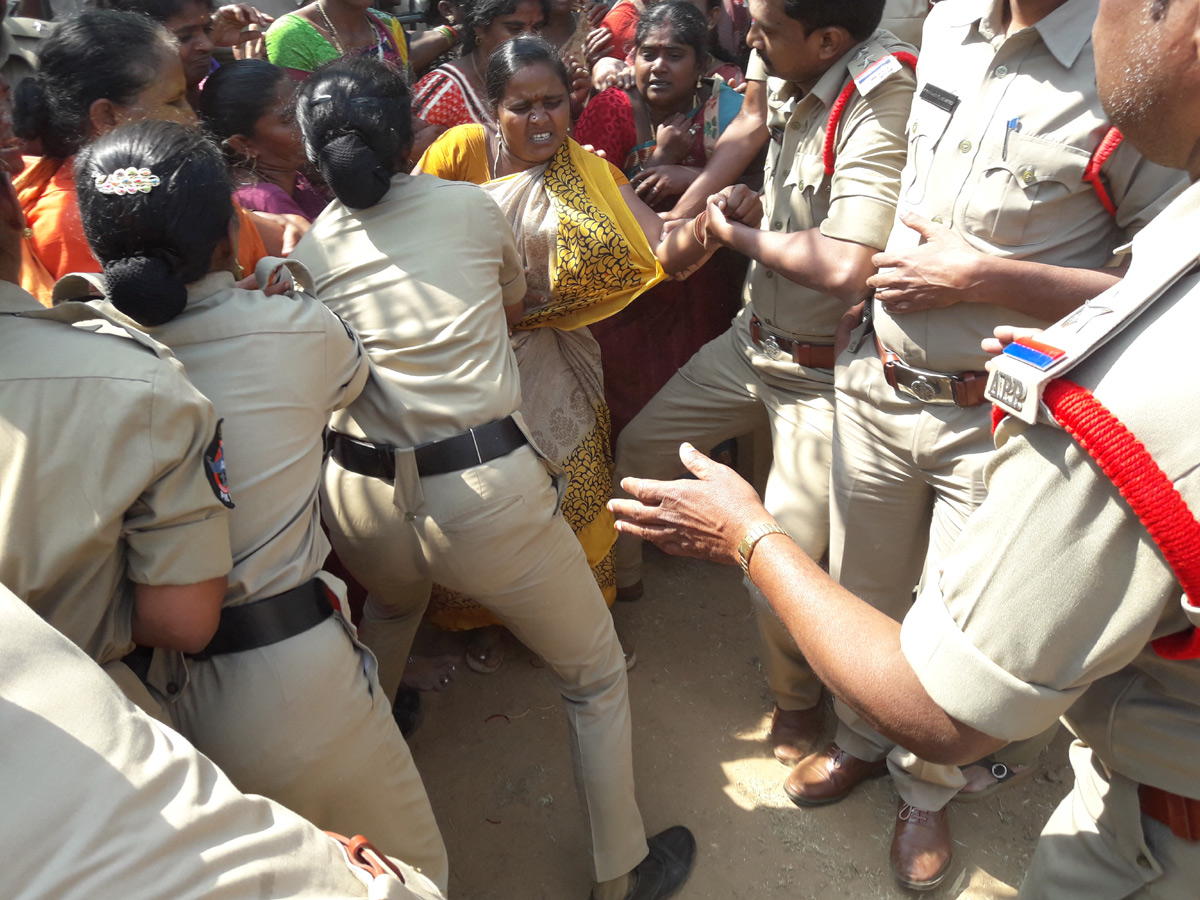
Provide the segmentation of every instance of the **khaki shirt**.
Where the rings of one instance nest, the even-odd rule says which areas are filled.
[[[910,68],[902,68],[875,87],[865,99],[857,89],[844,111],[837,131],[835,172],[826,176],[823,151],[830,109],[853,74],[884,55],[897,51],[916,52],[886,32],[876,32],[869,41],[855,47],[832,66],[805,96],[792,84],[773,77],[768,79],[768,124],[772,132],[765,169],[763,229],[779,232],[798,232],[818,227],[824,236],[883,249],[893,222],[906,143],[904,133],[915,80]],[[807,288],[787,279],[754,260],[745,279],[744,300],[754,313],[776,331],[803,340],[829,344],[847,305],[840,298]],[[814,380],[831,383],[832,371],[813,368],[803,373]],[[776,364],[794,373],[797,367],[789,361]],[[761,355],[751,344],[747,352]]]
[[[213,273],[188,287],[188,305],[178,317],[147,332],[172,350],[185,367],[189,379],[213,404],[222,423],[228,484],[236,505],[228,515],[233,564],[224,605],[233,606],[281,593],[314,577],[331,549],[320,527],[318,492],[323,456],[322,433],[332,413],[357,398],[368,377],[368,365],[359,340],[322,304],[307,294],[271,296],[235,288],[231,273]]]
[[[520,384],[502,307],[520,302],[526,292],[523,268],[512,231],[496,204],[475,185],[443,181],[432,176],[397,174],[387,195],[375,207],[354,211],[335,200],[319,217],[291,255],[311,270],[320,299],[350,324],[362,339],[372,364],[372,376],[358,400],[332,420],[337,431],[404,448],[442,439],[511,414],[520,407]]]
[[[1090,33],[1099,0],[1069,0],[1036,24],[1006,38],[1000,24],[1002,0],[943,0],[928,16],[909,126],[909,147],[899,206],[946,225],[979,251],[992,255],[1068,267],[1099,268],[1184,187],[1185,175],[1146,162],[1129,142],[1123,142],[1101,170],[1117,210],[1113,218],[1082,175],[1109,126],[1097,95]],[[910,365],[943,372],[982,370],[987,359],[979,344],[999,324],[1044,326],[1047,322],[1004,307],[963,302],[947,308],[891,315],[877,302],[874,308],[876,335]],[[900,252],[916,246],[920,236],[897,220],[887,249]]]
[[[931,697],[951,715],[981,731],[1008,741],[1033,736],[1062,716],[1107,766],[1134,780],[1200,799],[1200,660],[1170,661],[1156,656],[1147,641],[1187,628],[1179,584],[1146,530],[1085,450],[1054,424],[1025,425],[1010,416],[998,429],[986,501],[967,523],[937,585],[922,592],[901,628],[903,651]],[[1200,428],[1200,397],[1195,388],[1193,341],[1200,324],[1200,275],[1194,269],[1122,331],[1066,375],[1090,390],[1142,441],[1193,511],[1200,509],[1200,471],[1197,467],[1194,436]],[[1155,295],[1165,280],[1200,255],[1195,245],[1177,239],[1200,229],[1200,187],[1193,187],[1135,239],[1132,268],[1117,289],[1125,297]]]
[[[241,794],[211,761],[127,702],[104,673],[0,585],[0,733],[6,737],[0,750],[0,777],[4,784],[4,815],[0,817],[0,858],[5,900],[120,896],[124,900],[201,900],[217,896],[225,900],[338,900],[342,898],[442,898],[433,884],[407,866],[401,867],[407,886],[392,876],[371,879],[350,869],[339,846],[309,822],[266,798]]]
[[[922,28],[930,7],[929,0],[887,0],[879,27],[891,33],[901,40],[916,47],[921,47]]]
[[[226,514],[210,480],[205,457],[218,427],[210,403],[186,380],[178,363],[159,358],[144,335],[95,334],[65,323],[84,317],[98,319],[97,311],[75,303],[47,311],[15,285],[0,282],[0,580],[100,664],[120,658],[131,650],[132,581],[152,585],[187,585],[226,575],[231,565]]]

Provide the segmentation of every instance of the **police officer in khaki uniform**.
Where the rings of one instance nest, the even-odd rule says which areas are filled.
[[[107,279],[104,310],[131,316],[177,355],[192,382],[212,401],[221,416],[230,489],[239,499],[228,511],[233,564],[217,634],[188,664],[190,687],[171,709],[178,728],[244,791],[264,794],[333,832],[367,832],[380,850],[417,866],[444,890],[449,879],[445,848],[421,781],[375,675],[375,662],[334,604],[344,608],[344,585],[330,578],[334,591],[316,577],[330,549],[320,527],[318,493],[323,457],[323,432],[331,414],[356,398],[369,375],[366,356],[356,336],[310,293],[273,297],[235,287],[236,248],[228,237],[234,211],[224,179],[226,166],[217,148],[194,129],[173,123],[142,122],[117,129],[91,143],[79,156],[79,206],[83,229]],[[113,183],[129,166],[142,173],[138,191],[114,192]],[[189,216],[178,215],[184,197],[192,204]],[[269,283],[268,266],[261,266],[262,283]]]
[[[293,252],[314,274],[318,296],[360,333],[372,363],[372,376],[357,401],[334,416],[322,500],[332,541],[340,559],[369,592],[361,633],[389,671],[388,688],[394,690],[434,581],[476,598],[545,662],[566,704],[576,775],[591,841],[595,900],[651,900],[673,893],[689,873],[696,843],[685,827],[677,826],[647,840],[634,792],[629,701],[624,656],[609,613],[579,543],[558,510],[561,471],[544,461],[519,417],[520,382],[504,319],[520,317],[526,290],[522,264],[511,229],[497,206],[472,185],[404,174],[411,144],[409,96],[401,76],[379,63],[360,60],[327,67],[307,82],[297,106],[308,154],[338,195]]]
[[[1107,269],[1113,254],[1182,187],[1180,175],[1145,162],[1131,145],[1122,142],[1108,158],[1100,146],[1110,126],[1095,91],[1090,34],[1098,0],[1032,4],[1014,0],[946,0],[933,8],[926,25],[897,222],[875,277],[874,334],[860,328],[837,370],[830,569],[845,587],[899,621],[912,601],[914,584],[936,584],[945,554],[984,495],[984,468],[992,452],[981,343],[998,324],[1045,324],[1117,281],[1120,271]],[[950,870],[951,844],[945,805],[964,783],[958,768],[927,764],[877,733],[848,707],[838,705],[840,723],[835,743],[800,764],[788,783],[789,793],[798,804],[834,803],[862,779],[890,769],[901,796],[890,861],[898,881],[913,889],[933,888]],[[1091,166],[1100,166],[1098,183],[1085,180]]]
[[[338,842],[289,810],[263,797],[242,795],[210,760],[130,704],[80,651],[0,585],[0,731],[7,736],[0,750],[0,774],[5,784],[5,814],[0,819],[0,860],[6,900],[120,896],[126,900],[191,900],[219,895],[224,900],[259,900],[269,884],[269,896],[283,900],[332,900],[336,898],[394,898],[398,900],[443,900],[434,885],[406,864],[365,854],[353,862]]]
[[[47,311],[16,285],[21,258],[20,209],[7,177],[0,179],[0,551],[0,579],[108,671],[139,704],[157,714],[159,704],[121,661],[138,644],[181,650],[200,650],[212,636],[231,563],[225,510],[211,468],[218,451],[218,425],[210,403],[192,387],[166,349],[139,332],[111,323],[85,305]],[[177,673],[162,669],[150,676],[163,696],[177,695],[183,684]]]
[[[749,551],[749,568],[825,682],[879,732],[937,762],[961,764],[1038,733],[1061,716],[1078,738],[1071,751],[1076,784],[1047,823],[1019,894],[1020,900],[1118,900],[1125,898],[1194,898],[1200,871],[1200,606],[1181,594],[1180,577],[1194,582],[1193,570],[1158,545],[1098,461],[1041,407],[1045,378],[1075,382],[1111,411],[1154,461],[1132,471],[1172,481],[1193,527],[1200,498],[1193,436],[1200,423],[1191,345],[1200,320],[1200,280],[1195,243],[1180,239],[1200,227],[1200,188],[1194,185],[1133,239],[1132,266],[1123,281],[1038,337],[1050,369],[1006,357],[996,365],[988,395],[1008,403],[988,477],[989,493],[900,624],[838,586],[784,537],[768,532]],[[1149,159],[1200,175],[1200,58],[1195,39],[1199,0],[1102,0],[1094,32],[1099,95],[1113,122]],[[759,534],[773,521],[731,472],[684,451],[701,481],[627,485],[646,506],[612,504],[669,549],[733,562],[740,535]],[[1195,553],[1195,538],[1182,528],[1181,554]],[[1192,650],[1176,654],[1161,641],[1190,642]],[[1113,438],[1097,435],[1092,447],[1117,446]]]
[[[774,457],[765,500],[807,550],[819,559],[828,543],[828,477],[833,415],[834,332],[847,307],[865,298],[873,254],[885,244],[891,226],[904,156],[904,132],[915,79],[890,53],[912,53],[914,48],[877,29],[883,0],[851,3],[808,2],[785,6],[781,0],[756,0],[750,7],[756,23],[748,39],[771,71],[770,120],[773,137],[767,160],[764,216],[760,230],[727,222],[719,208],[710,207],[709,238],[752,257],[744,289],[745,306],[728,332],[700,349],[623,431],[617,443],[616,475],[667,478],[679,473],[677,449],[682,439],[707,447],[754,429],[766,411],[771,423]],[[767,678],[777,701],[771,731],[777,757],[791,765],[808,751],[822,729],[821,686],[776,618],[753,590],[765,652]],[[641,543],[623,535],[617,541],[617,588],[638,584],[641,578]],[[829,160],[824,147],[832,107],[846,85],[857,85],[841,117]],[[809,21],[836,23],[810,30]]]

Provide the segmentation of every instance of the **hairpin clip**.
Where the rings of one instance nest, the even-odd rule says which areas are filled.
[[[101,193],[122,195],[137,192],[147,193],[153,188],[161,184],[161,179],[146,168],[128,167],[124,169],[119,169],[108,175],[99,174],[94,177],[96,187]]]

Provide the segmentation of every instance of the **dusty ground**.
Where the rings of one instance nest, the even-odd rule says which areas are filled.
[[[868,783],[837,806],[803,811],[790,804],[780,786],[786,772],[763,744],[771,703],[759,665],[757,631],[737,569],[667,557],[647,550],[646,597],[614,608],[618,631],[637,649],[638,663],[630,674],[638,796],[649,833],[679,822],[690,826],[697,838],[700,853],[692,877],[678,896],[684,900],[874,898],[915,897],[895,887],[886,862],[896,797],[887,778]],[[483,677],[464,669],[446,692],[426,697],[424,722],[411,743],[449,847],[453,900],[586,900],[590,881],[585,832],[573,783],[562,705],[536,659],[512,641],[503,670]],[[1037,777],[979,803],[951,805],[956,855],[952,874],[932,898],[1012,898],[1042,825],[1072,781],[1062,734],[1043,758]]]

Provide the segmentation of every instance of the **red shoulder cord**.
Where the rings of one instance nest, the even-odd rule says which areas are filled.
[[[1116,207],[1107,189],[1100,179],[1100,170],[1123,140],[1123,134],[1115,127],[1111,127],[1093,153],[1084,172],[1083,180],[1091,184],[1098,198],[1109,214],[1115,218],[1116,214]]]
[[[1175,486],[1153,459],[1142,443],[1088,390],[1065,379],[1057,379],[1046,385],[1044,400],[1055,419],[1089,454],[1112,481],[1152,537],[1191,602],[1200,601],[1200,525]],[[1153,640],[1152,647],[1160,657],[1177,660],[1200,658],[1200,630],[1194,627]],[[999,407],[993,407],[993,430],[1006,415]]]
[[[833,175],[835,166],[836,154],[835,146],[836,133],[846,106],[856,90],[856,83],[853,79],[845,86],[833,105],[827,123],[823,151],[823,158],[826,176]],[[901,51],[892,54],[898,61],[914,70],[917,64],[917,57],[913,54]]]

